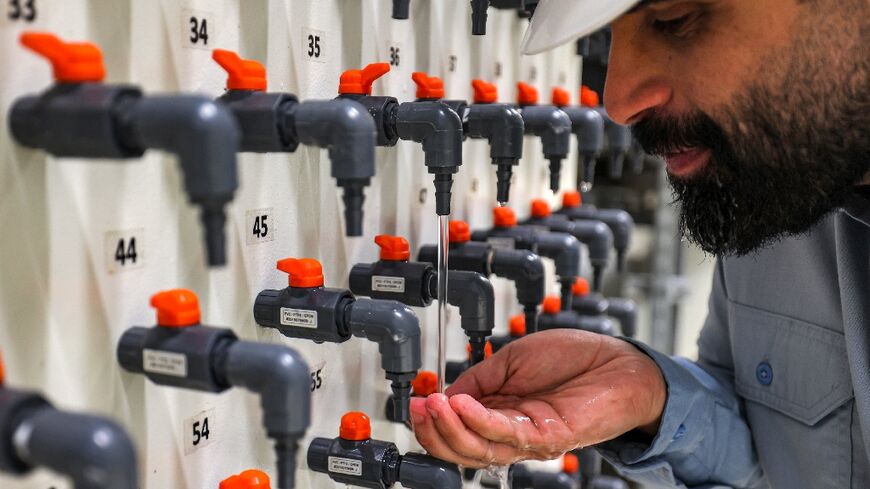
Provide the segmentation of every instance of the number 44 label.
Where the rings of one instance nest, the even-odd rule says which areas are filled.
[[[185,455],[189,455],[194,452],[213,443],[217,437],[215,430],[215,409],[212,408],[201,412],[185,420],[184,425]]]
[[[105,252],[105,261],[108,273],[115,273],[143,267],[145,258],[144,251],[144,230],[143,228],[121,231],[110,231],[105,234],[104,246]]]

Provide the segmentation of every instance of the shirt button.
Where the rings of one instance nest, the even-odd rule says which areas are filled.
[[[772,368],[768,362],[761,362],[756,369],[756,376],[759,383],[766,386],[772,383],[773,376],[773,372]]]

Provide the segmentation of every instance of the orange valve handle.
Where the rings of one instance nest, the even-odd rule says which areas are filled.
[[[65,42],[50,32],[23,32],[20,37],[21,44],[26,47],[49,60],[52,64],[55,81],[61,83],[101,82],[105,77],[105,69],[100,49],[94,44],[85,42],[73,43]]]
[[[150,300],[150,305],[157,310],[157,322],[158,326],[174,328],[178,328],[199,325],[201,318],[197,295],[193,291],[186,289],[172,289],[159,292],[152,296]]]
[[[257,470],[246,470],[239,474],[231,476],[220,483],[219,489],[271,489],[271,484],[269,476],[264,472]]]
[[[437,391],[437,376],[434,372],[428,371],[420,371],[415,379],[411,381],[414,395],[422,397],[427,397]]]
[[[412,80],[417,84],[416,98],[423,100],[436,100],[444,97],[445,93],[443,81],[439,78],[434,76],[429,76],[423,72],[412,72]]]
[[[590,292],[590,285],[588,281],[582,277],[578,277],[574,284],[572,286],[572,294],[576,296],[587,296]]]
[[[550,216],[552,212],[548,202],[543,199],[533,199],[531,205],[531,215],[535,218],[545,218]]]
[[[509,328],[509,332],[511,336],[518,337],[525,336],[527,331],[526,328],[526,320],[524,314],[518,314],[510,317]]]
[[[533,86],[524,82],[517,82],[518,100],[518,105],[533,105],[537,104],[539,99],[538,90]]]
[[[448,237],[450,243],[464,243],[470,241],[471,237],[471,232],[468,223],[464,221],[450,221],[448,230],[449,238]]]
[[[498,98],[498,91],[496,85],[479,79],[476,79],[471,82],[474,92],[473,102],[478,103],[495,103]]]
[[[371,95],[373,82],[390,71],[390,65],[387,63],[372,63],[361,69],[346,70],[340,77],[339,94],[348,94]]]
[[[570,95],[568,91],[563,88],[559,87],[554,87],[552,91],[552,104],[558,107],[564,107],[570,105]]]
[[[408,241],[403,237],[388,235],[377,235],[374,241],[381,248],[380,255],[380,259],[387,261],[408,261],[410,258],[410,247]]]
[[[574,190],[570,190],[563,193],[562,206],[566,208],[574,208],[582,206],[582,194],[578,191]]]
[[[226,85],[227,90],[242,90],[265,91],[267,87],[266,72],[265,67],[259,62],[252,60],[243,59],[236,53],[232,51],[220,49],[215,49],[212,53],[212,57],[228,74]]]
[[[594,108],[600,106],[600,98],[597,92],[593,90],[586,86],[582,86],[580,91],[580,95],[581,105],[585,107]]]
[[[493,219],[495,227],[504,228],[508,228],[516,226],[517,222],[517,218],[513,210],[508,207],[495,207],[493,210]]]
[[[287,258],[277,261],[277,269],[288,274],[290,287],[309,288],[321,287],[325,284],[321,265],[316,259],[304,258],[299,259],[293,258]]]
[[[369,418],[364,412],[348,412],[342,416],[340,426],[339,436],[343,439],[353,441],[363,441],[371,438],[371,427]]]
[[[554,295],[550,296],[547,296],[544,300],[542,308],[544,313],[549,314],[556,314],[560,312],[561,308],[561,297]]]

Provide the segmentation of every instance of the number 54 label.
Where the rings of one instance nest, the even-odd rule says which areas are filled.
[[[216,441],[217,435],[214,430],[216,421],[215,418],[215,408],[201,412],[185,420],[184,425],[185,455],[188,455]]]

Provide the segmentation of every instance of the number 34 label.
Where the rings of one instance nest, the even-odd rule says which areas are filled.
[[[215,15],[211,12],[188,9],[182,11],[181,25],[182,45],[187,48],[210,49],[214,47],[216,39],[215,34]]]
[[[189,455],[194,452],[212,443],[216,440],[217,436],[214,430],[216,421],[215,418],[215,408],[201,412],[185,420],[184,425],[185,455]]]

